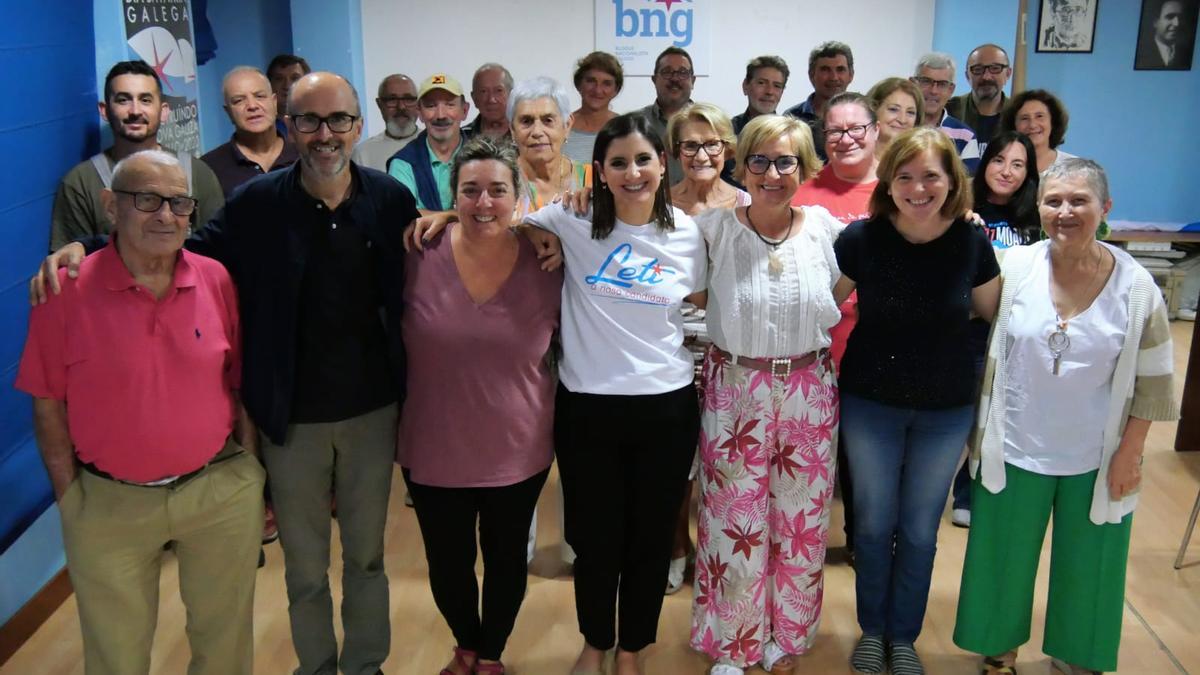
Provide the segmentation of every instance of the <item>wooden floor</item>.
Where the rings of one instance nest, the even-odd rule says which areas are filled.
[[[1120,663],[1120,672],[1147,675],[1200,672],[1200,538],[1191,546],[1190,563],[1178,572],[1171,567],[1200,481],[1200,453],[1174,453],[1175,424],[1154,424],[1147,446],[1144,487],[1133,530]],[[575,620],[572,581],[558,559],[560,536],[557,479],[553,474],[540,502],[538,553],[531,568],[529,593],[504,657],[510,672],[520,675],[566,675],[581,644]],[[391,583],[393,644],[384,673],[432,675],[444,665],[453,643],[448,629],[437,612],[428,589],[423,549],[413,511],[403,507],[401,481],[397,472],[388,525],[386,565]],[[975,657],[956,648],[951,641],[958,588],[967,531],[950,526],[948,515],[939,535],[939,548],[925,628],[917,645],[930,674],[978,672]],[[855,618],[852,570],[842,564],[828,567],[823,621],[813,650],[797,661],[796,673],[849,673],[848,656],[859,634]],[[271,675],[291,672],[296,662],[289,637],[281,553],[277,544],[267,547],[267,566],[259,572],[255,628],[257,673]],[[83,673],[76,606],[72,596],[0,671],[11,675],[63,675]],[[691,586],[666,599],[657,644],[646,650],[644,672],[655,675],[704,673],[708,663],[687,647]],[[168,557],[162,577],[160,624],[154,648],[154,674],[184,674],[189,653],[183,632],[184,612],[178,593],[175,561]],[[1044,552],[1031,641],[1019,657],[1021,673],[1050,673],[1049,661],[1040,651],[1048,551]],[[1179,391],[1182,384],[1193,323],[1173,323]],[[830,546],[841,545],[840,519],[833,525]],[[335,599],[339,588],[340,563],[331,570]]]

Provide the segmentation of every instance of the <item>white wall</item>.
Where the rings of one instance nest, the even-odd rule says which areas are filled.
[[[373,101],[378,81],[391,72],[402,72],[419,81],[436,72],[445,72],[459,79],[468,90],[475,67],[489,60],[505,64],[517,80],[548,74],[566,84],[577,108],[579,100],[571,82],[575,61],[594,49],[594,4],[587,0],[567,0],[555,4],[544,0],[361,0],[364,67],[368,86],[362,94],[370,109],[368,133],[381,131],[383,124]],[[852,89],[864,92],[876,81],[891,75],[909,75],[919,55],[929,51],[933,36],[935,0],[896,0],[886,3],[875,0],[708,0],[713,8],[712,75],[698,78],[692,98],[719,104],[732,114],[744,111],[746,102],[740,86],[747,60],[764,53],[782,55],[793,71],[782,107],[798,103],[812,92],[806,74],[808,52],[819,43],[833,38],[850,44],[855,54],[856,74]],[[627,77],[622,93],[612,102],[615,111],[624,112],[647,105],[654,100],[654,89],[648,77]]]

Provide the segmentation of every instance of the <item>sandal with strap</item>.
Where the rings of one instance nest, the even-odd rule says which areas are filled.
[[[498,661],[485,663],[481,661],[476,661],[473,672],[474,675],[502,675],[506,672],[505,667],[502,663]]]
[[[983,657],[983,668],[980,675],[1017,675],[1017,670],[1014,663],[1006,663],[1003,657]]]
[[[770,673],[774,673],[777,665],[786,660],[791,660],[792,656],[789,654],[773,640],[769,640],[764,647],[762,659],[761,663],[762,669]],[[785,668],[785,671],[790,671],[790,668]]]
[[[465,669],[466,673],[477,672],[473,670],[477,661],[477,652],[465,649],[456,646],[453,648],[454,656],[452,665],[460,666]],[[455,675],[454,671],[447,668],[443,668],[438,675]]]

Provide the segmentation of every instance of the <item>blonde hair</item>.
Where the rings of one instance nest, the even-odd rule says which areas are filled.
[[[746,172],[745,165],[747,157],[761,146],[781,136],[787,136],[794,154],[798,157],[800,165],[798,169],[802,183],[816,176],[822,167],[822,163],[815,151],[811,130],[806,122],[790,116],[774,115],[761,115],[752,119],[742,130],[736,154],[735,179],[744,182]]]
[[[672,116],[667,124],[666,142],[670,156],[675,157],[679,156],[680,135],[684,125],[690,122],[694,122],[706,124],[724,141],[726,148],[725,154],[727,159],[736,150],[737,144],[737,136],[734,132],[731,119],[720,107],[709,103],[694,103],[687,106]]]
[[[909,96],[914,100],[916,109],[916,125],[921,125],[924,114],[924,100],[921,91],[908,79],[897,77],[890,77],[876,83],[865,95],[878,118],[878,111],[883,101],[896,91],[901,91]]]
[[[943,217],[954,218],[962,216],[973,205],[971,182],[952,140],[938,128],[919,127],[904,132],[892,140],[880,161],[877,171],[878,182],[869,200],[869,211],[873,217],[894,215],[898,209],[892,196],[890,186],[899,168],[926,152],[930,152],[939,158],[951,184],[940,213]]]

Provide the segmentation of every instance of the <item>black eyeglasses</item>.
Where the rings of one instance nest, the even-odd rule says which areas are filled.
[[[325,124],[332,133],[344,133],[350,131],[355,123],[361,117],[345,113],[335,113],[326,117],[322,117],[315,114],[306,113],[290,116],[297,131],[303,133],[316,133],[322,124]]]
[[[985,72],[995,75],[1000,74],[1010,66],[1007,64],[994,63],[992,64],[979,64],[969,67],[969,72],[973,75],[977,76],[981,75]]]
[[[865,125],[856,125],[841,129],[835,128],[828,128],[824,129],[824,135],[827,142],[838,143],[844,136],[848,136],[854,140],[862,140],[865,136],[867,131],[874,123]]]
[[[703,142],[689,141],[684,141],[679,144],[680,153],[684,156],[689,157],[694,157],[702,148],[709,158],[719,156],[725,150],[725,141],[718,139]]]
[[[689,69],[683,69],[683,68],[674,70],[667,68],[665,68],[658,71],[657,76],[668,79],[687,79],[693,76],[693,71]]]
[[[911,79],[918,85],[923,88],[942,89],[947,89],[953,86],[954,82],[947,80],[940,80],[922,76],[916,76]]]
[[[800,160],[796,155],[781,155],[775,159],[759,154],[751,154],[745,160],[746,169],[751,173],[757,175],[765,174],[773,164],[779,175],[787,175],[795,172],[799,166]]]
[[[164,201],[168,203],[170,211],[174,214],[180,216],[189,216],[194,212],[198,203],[197,199],[187,196],[180,196],[168,197],[151,192],[142,192],[113,189],[114,193],[132,196],[135,209],[142,212],[155,213],[159,211]]]
[[[385,107],[391,108],[400,107],[410,108],[416,106],[418,101],[417,96],[386,96],[378,99],[381,104]]]

